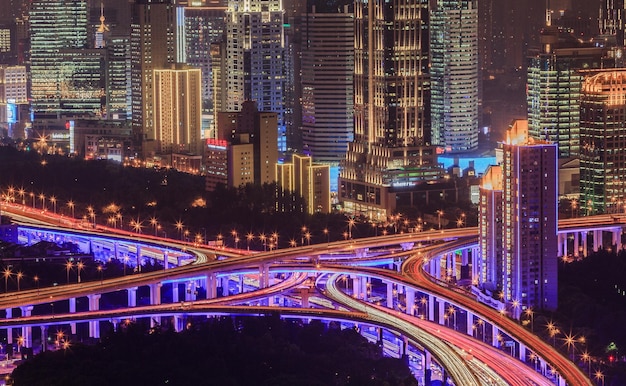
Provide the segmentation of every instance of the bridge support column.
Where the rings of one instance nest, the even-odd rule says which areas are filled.
[[[89,337],[99,339],[100,337],[100,322],[97,320],[88,321],[89,325]],[[99,301],[102,295],[98,294],[88,295],[89,307],[89,311],[95,311],[99,310]]]
[[[127,298],[128,296],[127,302],[127,306],[130,307],[136,307],[137,303],[137,287],[127,288]]]
[[[441,299],[436,299],[437,303],[438,313],[437,319],[437,323],[441,325],[444,324],[445,306],[445,301]]]
[[[558,233],[557,236],[557,256],[560,257],[564,256],[563,249],[563,235],[562,233]]]
[[[431,375],[432,357],[429,351],[424,350],[423,360],[424,378],[424,384],[426,385],[430,385],[431,383]]]
[[[243,293],[244,291],[245,279],[245,275],[239,275],[239,284],[238,289],[239,287],[239,293]]]
[[[586,231],[582,231],[582,247],[583,257],[587,257],[588,253],[588,232]]]
[[[594,230],[593,233],[593,251],[596,252],[601,248],[602,240],[602,231]]]
[[[172,302],[174,303],[178,303],[179,301],[179,287],[178,282],[173,282],[172,284],[171,282],[172,288]]]
[[[353,275],[352,277],[353,297],[357,299],[361,299],[361,277],[356,275]]]
[[[498,338],[499,330],[495,324],[492,324],[492,346],[497,347],[499,347],[499,342]]]
[[[176,315],[174,316],[173,317],[174,331],[177,332],[181,332],[183,329],[183,323],[184,321],[182,316]]]
[[[385,282],[386,284],[386,298],[387,296],[386,302],[386,306],[389,308],[393,309],[393,283],[388,281],[389,282]]]
[[[430,295],[427,295],[427,299],[428,307],[427,316],[426,316],[429,321],[435,321],[434,306],[435,299],[434,296]]]
[[[616,251],[616,253],[622,250],[622,246],[621,241],[622,232],[621,228],[617,228],[617,229],[612,230],[612,245],[615,245]]]
[[[259,267],[259,288],[267,288],[269,285],[269,269],[267,264],[261,264]]]
[[[479,283],[480,281],[480,274],[481,260],[479,250],[477,247],[473,247],[475,248],[472,248],[472,277],[471,275],[472,284],[475,285],[474,283]]]
[[[519,343],[519,359],[523,362],[525,362],[526,361],[527,349],[525,345],[521,343]]]
[[[69,298],[69,313],[75,313],[76,311],[76,298]],[[71,322],[70,325],[71,334],[74,335],[76,334],[76,322]]]
[[[473,336],[474,329],[473,328],[474,318],[472,313],[468,310],[466,312],[466,334],[470,336]]]
[[[141,247],[140,245],[136,245],[136,263],[138,271],[139,272],[140,272],[141,262]]]
[[[405,286],[406,312],[408,314],[412,316],[414,315],[415,305],[415,289],[411,288]]]
[[[32,347],[32,327],[30,326],[23,326],[21,334],[23,342],[22,346],[25,347]],[[26,307],[21,307],[22,317],[27,317],[31,316],[33,308],[33,306],[24,306]]]
[[[46,326],[42,325],[41,327],[40,325],[41,333],[41,338],[42,348],[42,352],[48,351],[47,339],[48,337],[48,326]]]
[[[7,342],[8,344],[12,344],[13,342],[13,330],[11,327],[7,327],[6,329],[7,333]],[[6,310],[6,314],[5,318],[7,319],[11,319],[12,317],[12,308],[7,308]]]
[[[228,275],[227,275],[220,277],[220,284],[222,296],[228,296],[229,294],[229,279]]]
[[[150,319],[150,328],[155,328],[156,326],[161,324],[161,316],[159,315],[155,316],[152,316]]]
[[[370,282],[371,278],[367,277],[363,277],[361,281],[362,289],[361,288],[362,299],[366,301],[367,301],[368,297],[368,293],[370,289],[371,284]]]
[[[557,382],[558,386],[566,386],[566,383],[564,378],[559,374],[557,374]]]
[[[153,283],[149,285],[150,293],[150,305],[157,305],[161,304],[161,292],[162,284],[163,283],[159,282],[157,283]]]
[[[164,270],[167,270],[169,267],[169,255],[167,250],[166,250],[163,255],[163,262]]]
[[[575,233],[574,231],[574,237],[573,256],[576,258],[580,257],[579,256],[579,244],[580,232],[576,231]]]
[[[187,282],[185,285],[185,293],[184,295],[185,301],[195,301],[196,299],[196,284],[195,280],[194,280]]]
[[[207,275],[205,280],[206,286],[206,295],[207,299],[212,299],[217,298],[217,278],[216,273],[212,272]]]

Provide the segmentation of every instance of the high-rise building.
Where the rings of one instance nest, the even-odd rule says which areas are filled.
[[[348,7],[337,9],[333,8],[324,10],[313,6],[310,12],[306,13],[302,24],[301,85],[302,135],[303,151],[311,155],[315,162],[338,165],[340,160],[344,158],[348,145],[353,139],[353,115],[354,29],[354,15],[348,12]]]
[[[530,135],[534,138],[551,141],[558,144],[560,158],[578,157],[580,148],[579,131],[580,90],[583,77],[578,70],[614,67],[614,59],[607,48],[583,46],[567,32],[555,27],[546,27],[542,33],[542,50],[529,57],[528,71],[527,100],[528,116]]]
[[[225,23],[226,1],[222,1],[217,4],[206,5],[201,2],[197,5],[192,2],[192,4],[183,8],[184,16],[184,37],[186,63],[191,66],[202,69],[202,89],[203,111],[213,113],[213,76],[211,54],[211,44],[219,42],[223,40],[225,29]]]
[[[112,33],[106,41],[106,79],[107,119],[113,119],[130,120],[132,116],[131,57],[130,36]]]
[[[626,71],[621,69],[610,71],[592,71],[587,74],[582,86],[580,112],[580,140],[581,144],[580,159],[580,208],[583,213],[592,214],[621,212],[626,202],[626,161],[623,156],[626,151]]]
[[[32,109],[35,119],[57,119],[64,115],[72,114],[83,115],[96,115],[100,113],[100,100],[102,91],[101,78],[101,70],[93,67],[102,60],[93,52],[82,52],[88,44],[87,37],[87,5],[85,0],[36,0],[31,3],[29,19],[30,27],[30,66]],[[97,74],[98,80],[93,76]]]
[[[499,165],[492,165],[486,171],[482,178],[479,190],[479,223],[480,245],[480,255],[482,257],[478,271],[480,276],[476,278],[479,283],[482,283],[483,287],[492,291],[503,288],[503,277],[502,273],[505,265],[503,259],[503,248],[502,248],[504,228],[502,224],[503,214],[503,182],[502,167]]]
[[[244,144],[252,144],[254,160],[254,171],[249,182],[260,184],[275,182],[275,166],[278,161],[277,138],[277,113],[258,111],[253,101],[247,101],[242,104],[242,111],[232,112],[224,112],[218,113],[217,139],[228,141],[229,146]],[[229,157],[229,166],[232,161]]]
[[[626,44],[625,38],[626,18],[626,9],[624,0],[603,0],[603,4],[600,8],[599,25],[599,31],[600,35],[614,36],[617,45],[623,48]]]
[[[330,165],[314,165],[312,157],[293,154],[291,163],[276,164],[276,179],[278,186],[285,190],[298,194],[305,200],[308,213],[312,214],[319,213],[330,213],[331,208],[330,201]]]
[[[228,72],[222,75],[226,76],[227,90],[227,103],[226,107],[227,111],[239,111],[243,102],[249,100],[255,101],[260,111],[275,112],[278,118],[277,138],[279,151],[286,152],[285,109],[284,91],[285,87],[284,46],[284,26],[282,2],[278,0],[263,1],[259,0],[249,0],[239,1],[231,0],[228,5],[226,26],[227,32],[225,65]]]
[[[131,76],[132,98],[132,126],[136,145],[141,145],[144,156],[155,148],[147,143],[155,140],[157,136],[154,118],[154,106],[153,73],[155,69],[165,69],[177,62],[179,53],[177,49],[177,31],[176,8],[174,0],[136,0],[132,8],[131,41]]]
[[[502,292],[502,301],[519,306],[514,308],[516,318],[524,308],[531,307],[536,309],[555,310],[558,303],[557,294],[558,290],[557,277],[558,260],[557,256],[558,188],[557,145],[549,142],[534,139],[528,135],[528,121],[516,120],[507,132],[506,140],[501,144],[502,156],[501,170],[494,169],[483,178],[480,209],[482,258],[479,280],[484,280],[482,284]],[[501,184],[497,179],[500,170],[502,178]]]
[[[354,139],[341,163],[339,182],[339,198],[347,212],[366,216],[375,220],[386,219],[395,208],[396,190],[410,190],[421,181],[439,178],[442,172],[437,169],[437,156],[434,148],[427,145],[430,126],[429,41],[428,0],[390,2],[379,0],[374,2],[356,1],[355,9]]]
[[[479,104],[478,93],[479,69],[478,46],[478,5],[476,0],[437,0],[432,2],[430,21],[431,81],[431,140],[433,144],[443,146],[447,153],[457,153],[475,150],[478,146],[478,108]]]
[[[187,152],[197,154],[202,153],[201,132],[201,108],[202,104],[201,91],[201,69],[182,66],[177,66],[176,68],[166,69],[155,69],[153,81],[154,98],[153,107],[154,105],[155,140],[158,144],[158,148],[161,153],[180,152]]]

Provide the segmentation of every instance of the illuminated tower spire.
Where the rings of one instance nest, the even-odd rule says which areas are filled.
[[[101,3],[101,9],[100,24],[96,31],[94,47],[97,48],[104,48],[105,46],[105,38],[104,40],[105,33],[109,32],[109,28],[105,25],[104,6],[102,2]]]

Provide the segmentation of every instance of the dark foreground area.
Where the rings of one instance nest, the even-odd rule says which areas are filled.
[[[75,344],[64,350],[42,353],[15,369],[11,377],[14,385],[44,386],[155,385],[270,385],[274,386],[359,385],[418,385],[403,360],[383,357],[381,348],[369,342],[352,329],[340,329],[332,323],[328,329],[322,322],[313,321],[309,324],[282,320],[276,315],[264,317],[213,318],[191,326],[179,334],[167,329],[152,329],[148,331],[132,323],[93,346]]]

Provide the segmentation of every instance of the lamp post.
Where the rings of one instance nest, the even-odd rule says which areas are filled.
[[[33,279],[37,286],[37,294],[39,294],[40,286],[39,282],[39,278],[38,275],[35,275],[33,278]]]
[[[179,235],[182,242],[183,236],[183,230],[184,226],[181,220],[178,220],[175,224],[176,229],[179,231]]]
[[[327,243],[329,243],[329,230],[326,228],[325,229],[324,227],[323,232],[326,236],[327,238]]]
[[[81,278],[80,273],[83,268],[84,268],[84,264],[83,263],[79,261],[77,264],[77,270],[78,274],[77,281],[79,283],[81,282]]]
[[[249,252],[250,248],[250,242],[254,239],[254,235],[252,233],[248,233],[246,236],[247,244],[247,249]]]
[[[69,280],[70,270],[71,270],[73,265],[71,261],[69,261],[66,263],[67,279],[67,284],[69,284]]]
[[[17,287],[18,293],[20,290],[20,280],[23,278],[24,274],[20,271],[19,271],[16,276],[17,278]]]
[[[39,199],[43,200],[42,201],[42,210],[45,210],[45,196],[42,192],[39,196]]]
[[[156,218],[154,217],[153,216],[150,220],[150,224],[154,227],[154,235],[157,236],[157,228],[158,222]]]
[[[76,218],[75,217],[74,212],[75,214],[75,206],[74,202],[70,200],[70,201],[67,202],[68,207],[71,209],[72,219]]]
[[[98,265],[97,268],[98,272],[99,270],[101,281],[101,286],[103,283],[103,270],[102,265]]]
[[[444,212],[442,211],[444,210],[439,210],[437,211],[438,219],[438,227],[440,231],[442,226],[441,222],[441,218]]]
[[[29,193],[29,194],[32,200],[32,207],[34,210],[35,206],[35,194],[32,192]]]
[[[5,293],[8,292],[8,278],[10,277],[12,273],[11,269],[7,268],[5,268],[4,272],[3,272],[5,280]]]
[[[51,196],[50,199],[51,203],[52,201],[53,207],[53,212],[56,216],[56,198],[55,196]]]

